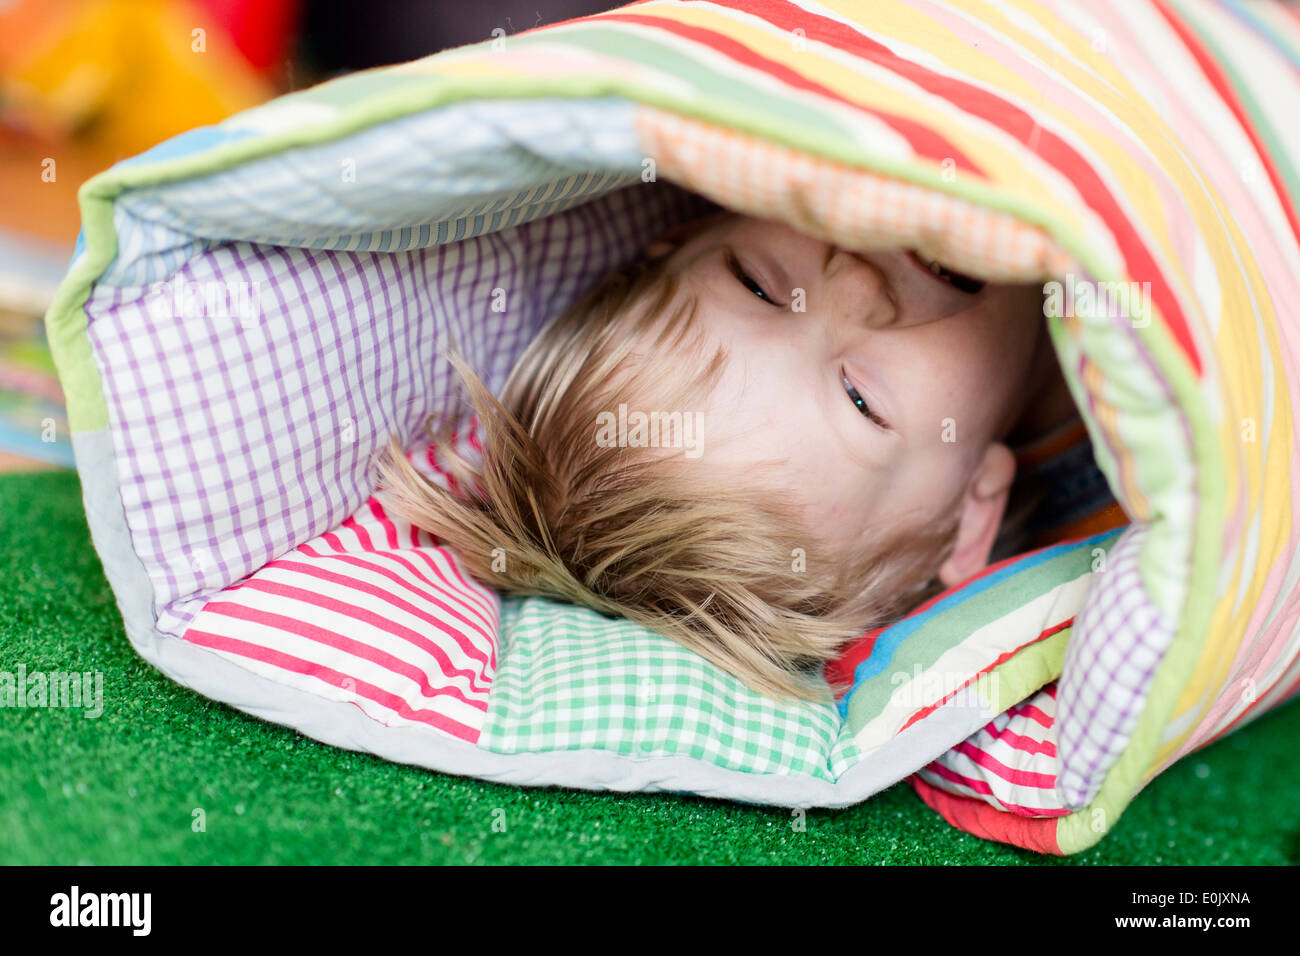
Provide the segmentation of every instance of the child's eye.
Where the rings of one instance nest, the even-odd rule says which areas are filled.
[[[983,280],[961,274],[942,266],[935,260],[924,258],[913,249],[907,253],[920,265],[942,281],[967,294],[973,295],[982,290],[987,283]]]
[[[841,377],[844,388],[854,404],[863,415],[880,427],[887,428],[887,424],[869,408],[866,402],[846,375],[841,370]]]
[[[732,251],[727,249],[727,263],[730,270],[745,288],[752,292],[759,298],[773,305],[778,305],[762,288],[760,284],[747,274],[743,269]]]

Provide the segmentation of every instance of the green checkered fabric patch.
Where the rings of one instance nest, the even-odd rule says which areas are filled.
[[[769,700],[672,640],[631,622],[608,618],[590,610],[540,598],[507,597],[502,604],[502,644],[492,693],[478,746],[501,753],[592,749],[645,758],[681,754],[737,771],[808,776],[831,780],[854,761],[852,740],[841,741],[843,723],[834,706],[809,703],[784,704]]]

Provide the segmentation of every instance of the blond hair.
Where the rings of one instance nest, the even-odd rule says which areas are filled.
[[[894,620],[942,589],[933,576],[954,545],[956,517],[922,530],[900,529],[885,539],[864,540],[849,554],[837,554],[804,530],[800,511],[775,489],[706,472],[673,453],[601,443],[595,439],[597,417],[633,395],[640,403],[662,391],[661,382],[686,380],[686,384],[659,396],[660,408],[687,408],[713,387],[727,356],[720,348],[693,379],[682,375],[682,364],[701,353],[689,347],[696,305],[693,299],[664,318],[679,286],[663,259],[640,259],[610,275],[549,323],[527,347],[497,400],[455,350],[446,355],[465,383],[485,434],[481,465],[457,455],[444,431],[428,431],[459,495],[433,484],[411,466],[395,435],[378,463],[383,494],[395,512],[450,546],[473,576],[500,592],[553,598],[633,621],[673,639],[769,698],[825,702],[844,688],[830,685],[821,668],[840,653],[845,643]],[[645,334],[656,323],[661,329],[647,344]]]

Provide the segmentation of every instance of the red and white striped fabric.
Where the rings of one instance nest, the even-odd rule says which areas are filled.
[[[334,700],[352,702],[368,716],[388,726],[411,724],[431,727],[468,742],[478,741],[497,664],[500,598],[468,575],[452,552],[426,532],[385,511],[374,495],[337,528],[310,540],[207,601],[183,639],[210,648],[263,677]],[[407,455],[415,468],[446,487],[455,481],[440,468],[428,445]],[[457,433],[452,440],[462,455],[482,448],[473,429]]]
[[[1056,741],[1056,706],[1057,684],[1053,681],[1030,697],[995,717],[977,733],[942,755],[915,775],[928,784],[953,794],[981,799],[998,808],[1024,816],[1063,816],[1072,811],[1062,805],[1056,793],[1057,746]]]

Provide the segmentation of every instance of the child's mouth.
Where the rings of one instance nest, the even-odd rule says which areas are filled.
[[[986,285],[985,281],[956,272],[941,265],[935,260],[923,258],[914,250],[908,250],[908,257],[923,270],[936,279],[961,291],[968,294],[974,294],[978,292]]]

